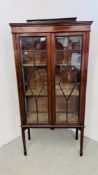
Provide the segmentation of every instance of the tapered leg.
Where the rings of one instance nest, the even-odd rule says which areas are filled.
[[[76,128],[76,134],[75,139],[78,140],[78,128]]]
[[[30,129],[29,127],[28,130],[28,140],[31,140]]]
[[[81,128],[80,133],[80,156],[84,155],[83,154],[83,146],[84,134],[84,128]]]
[[[25,133],[25,129],[23,128],[21,128],[22,132],[22,139],[23,143],[24,155],[27,155],[26,144]]]
[[[51,129],[52,130],[54,130],[53,126]]]

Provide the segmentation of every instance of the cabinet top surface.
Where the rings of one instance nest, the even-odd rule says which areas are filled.
[[[26,27],[30,26],[43,25],[91,25],[93,21],[77,21],[77,18],[75,17],[71,18],[63,18],[49,19],[41,19],[27,20],[27,22],[23,23],[10,23],[10,26],[13,27],[21,27],[25,26]]]

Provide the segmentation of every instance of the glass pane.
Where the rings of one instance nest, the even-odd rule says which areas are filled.
[[[32,67],[24,67],[23,72],[24,70],[25,85],[25,95],[28,96],[33,95],[38,96],[47,95],[47,66],[46,68],[42,67],[36,67],[38,68]]]
[[[80,70],[81,62],[81,52],[72,52],[70,51],[69,53],[68,64],[74,67],[75,68]]]
[[[24,63],[24,67],[26,64],[37,65],[46,65],[47,63],[47,51],[46,38],[44,37],[23,37],[25,38],[21,38],[20,42],[21,48],[21,61],[23,65]]]
[[[58,50],[82,50],[82,36],[67,36],[69,37],[65,36],[67,37],[56,37],[55,40],[55,49]]]
[[[27,119],[27,123],[31,123],[36,122],[34,123],[44,122],[42,123],[48,122],[48,102],[47,83],[47,42],[46,37],[24,37],[20,39],[21,51],[21,58],[22,70],[24,82],[24,88],[25,100]]]
[[[36,100],[34,98],[30,97],[28,98],[27,99],[27,111],[28,115],[27,116],[27,120],[29,123],[36,122],[47,122],[48,120],[48,102],[47,97],[39,97],[37,103],[38,113],[37,115],[36,108]]]
[[[69,49],[74,50],[81,50],[82,48],[82,37],[80,36],[70,36],[69,39]]]
[[[22,37],[20,41],[20,45],[22,50],[46,50],[47,49],[46,38],[47,37],[41,37],[37,36],[39,37]]]
[[[60,123],[64,122],[73,123],[78,122],[79,106],[79,99],[76,95],[76,98],[75,96],[71,97],[68,101],[68,110],[66,113],[67,108],[67,104],[66,101],[63,96],[58,97],[57,95],[56,100],[56,122],[62,122]]]
[[[55,49],[60,50],[64,50],[68,49],[68,37],[56,37],[55,40]]]
[[[68,52],[66,51],[56,51],[55,54],[56,60],[56,64],[59,64],[57,65],[62,64],[67,64],[67,62]]]
[[[80,49],[80,44],[78,48],[78,45],[77,48],[72,46],[72,50],[68,49],[67,51],[67,46],[65,50],[63,50],[63,49],[59,51],[55,49],[55,89],[56,99],[55,97],[56,103],[56,122],[63,123],[78,123],[79,115],[79,99],[80,81],[81,63],[81,57],[82,57]],[[81,37],[70,37],[70,35],[68,38],[68,42],[67,42],[70,47],[70,40],[77,42]],[[59,39],[58,38],[58,36],[55,40],[55,42]],[[64,37],[61,37],[63,40],[64,41]],[[64,43],[62,41],[63,45],[64,47]],[[81,38],[81,42],[82,44],[82,40]],[[56,42],[55,44],[55,47],[56,47]],[[77,39],[75,40],[74,38],[75,38]],[[67,38],[66,36],[65,39]],[[75,50],[80,50],[78,51]],[[60,41],[61,43],[61,40]],[[79,41],[80,43],[80,40]]]

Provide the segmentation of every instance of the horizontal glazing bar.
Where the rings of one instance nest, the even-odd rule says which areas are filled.
[[[54,52],[82,52],[82,49],[69,49],[71,50],[68,49],[64,49],[66,50],[62,49],[63,50],[59,49],[54,49]]]
[[[28,63],[26,64],[22,64],[23,67],[47,67],[47,65],[45,64],[35,64],[35,65],[32,63]]]
[[[47,50],[45,50],[39,49],[41,50],[35,49],[36,50],[32,49],[27,49],[29,50],[25,49],[21,49],[22,52],[47,52]]]

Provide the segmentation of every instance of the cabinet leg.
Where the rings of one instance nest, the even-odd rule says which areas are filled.
[[[54,130],[53,126],[52,128],[49,129]]]
[[[30,129],[29,127],[28,130],[28,140],[31,140]]]
[[[83,154],[83,146],[84,134],[84,128],[81,128],[80,133],[80,156],[84,155]]]
[[[25,133],[25,129],[24,128],[20,129],[22,130],[22,139],[23,143],[24,155],[27,155],[26,144]]]
[[[78,128],[76,128],[76,132],[75,139],[78,140]]]

